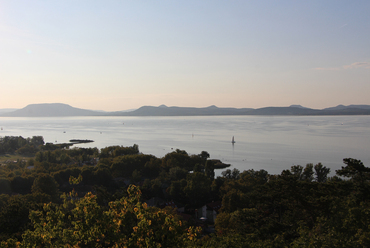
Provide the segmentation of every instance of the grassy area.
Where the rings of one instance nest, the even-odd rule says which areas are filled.
[[[7,163],[11,161],[17,161],[18,159],[21,160],[27,160],[27,162],[30,158],[34,158],[34,156],[27,156],[15,154],[0,154],[0,164],[2,165]]]

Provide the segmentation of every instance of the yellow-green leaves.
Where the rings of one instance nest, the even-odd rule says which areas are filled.
[[[128,188],[129,197],[124,197],[117,201],[109,203],[109,207],[105,209],[97,204],[97,197],[91,193],[86,194],[83,198],[79,199],[73,191],[69,195],[63,194],[64,204],[56,205],[51,203],[44,205],[43,211],[33,211],[30,216],[35,230],[27,230],[23,237],[23,241],[20,247],[37,247],[41,246],[50,247],[180,247],[185,240],[190,241],[195,240],[199,237],[200,229],[192,228],[187,229],[183,224],[174,210],[169,208],[163,209],[149,207],[140,201],[141,192],[135,185]]]

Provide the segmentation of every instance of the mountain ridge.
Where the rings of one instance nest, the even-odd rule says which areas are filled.
[[[53,117],[76,116],[200,116],[223,115],[370,115],[370,105],[347,105],[349,106],[340,105],[333,107],[322,109],[313,109],[304,107],[300,105],[292,105],[288,107],[267,107],[254,109],[252,108],[220,108],[214,105],[199,108],[195,107],[181,107],[173,106],[169,107],[163,104],[157,107],[153,106],[143,106],[135,110],[129,111],[123,111],[105,112],[76,108],[64,103],[43,103],[39,104],[30,104],[23,108],[12,111],[7,111],[3,112],[0,108],[0,117]]]
[[[98,115],[103,113],[96,111],[89,110],[77,108],[71,106],[67,104],[59,103],[44,103],[40,104],[30,104],[23,108],[10,112],[3,114],[0,116],[13,117],[53,117],[74,116],[92,116]]]

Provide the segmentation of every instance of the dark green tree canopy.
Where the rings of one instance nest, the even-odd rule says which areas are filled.
[[[337,175],[351,178],[352,180],[360,182],[362,185],[365,181],[370,179],[370,169],[369,167],[365,167],[361,160],[357,160],[352,158],[346,158],[342,161],[347,165],[338,170],[336,170]]]
[[[50,196],[51,196],[54,201],[58,201],[60,193],[58,188],[59,186],[55,179],[51,176],[47,174],[40,174],[34,181],[32,187],[32,193],[44,193]]]

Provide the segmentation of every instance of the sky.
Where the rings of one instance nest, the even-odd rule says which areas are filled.
[[[212,0],[162,1],[74,0],[53,1],[39,0],[0,0],[0,108],[22,108],[29,104],[42,103],[65,103],[78,108],[112,111],[134,109],[145,105],[156,106],[206,107],[212,105],[220,107],[253,108],[299,104],[306,107],[320,109],[341,104],[370,104],[370,0],[345,1],[341,0],[280,1]]]

